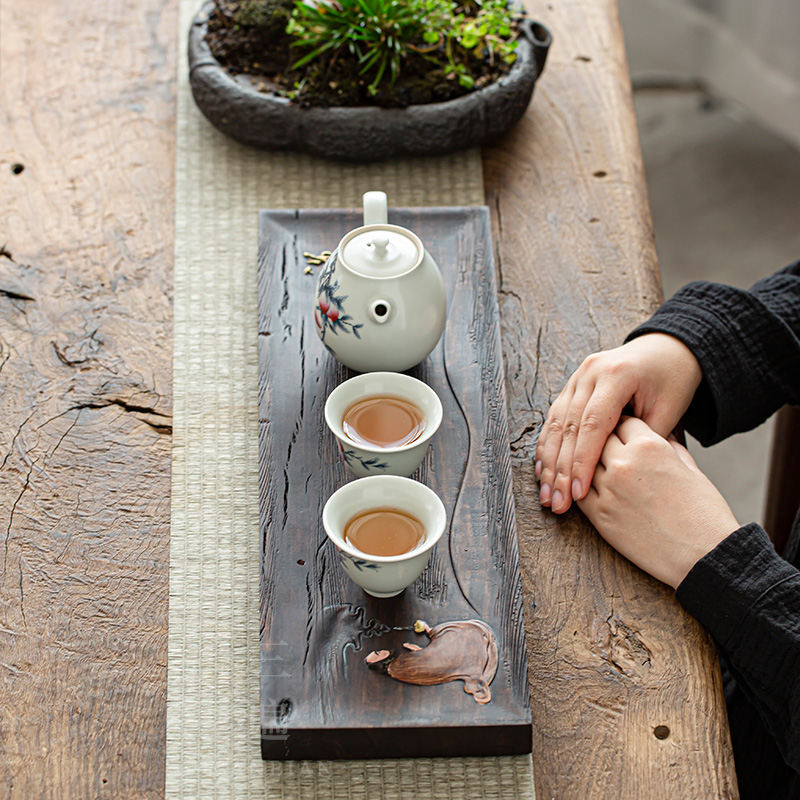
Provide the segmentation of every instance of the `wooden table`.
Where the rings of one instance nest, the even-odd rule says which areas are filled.
[[[0,8],[2,97],[0,275],[0,709],[0,787],[9,798],[163,797],[164,771],[170,493],[171,343],[177,3],[146,0],[136,3],[64,0],[60,4],[4,3]],[[609,550],[577,512],[558,519],[539,507],[531,463],[537,432],[550,401],[586,353],[613,345],[660,302],[661,292],[623,44],[614,0],[529,1],[532,13],[551,27],[556,41],[529,115],[503,143],[484,152],[486,190],[496,248],[531,681],[536,787],[540,798],[736,797],[737,793],[718,673],[710,640],[665,589]]]

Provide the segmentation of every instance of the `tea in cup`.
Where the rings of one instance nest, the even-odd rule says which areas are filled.
[[[348,576],[369,594],[378,597],[390,597],[398,594],[417,579],[427,564],[431,551],[445,530],[446,512],[442,502],[435,492],[423,484],[405,477],[385,475],[358,479],[343,486],[329,498],[323,509],[323,525],[326,533],[337,549],[341,565]]]
[[[358,477],[381,475],[409,476],[418,468],[426,453],[431,439],[441,424],[442,416],[441,402],[435,392],[423,382],[404,374],[389,372],[375,372],[357,376],[342,383],[329,395],[325,407],[325,419],[328,426],[337,438],[342,455],[350,471]]]

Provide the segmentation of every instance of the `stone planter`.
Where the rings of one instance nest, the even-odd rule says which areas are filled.
[[[220,131],[245,144],[272,150],[296,150],[332,159],[365,162],[403,155],[434,155],[495,141],[522,117],[532,96],[535,82],[543,69],[551,39],[549,31],[539,23],[523,19],[516,60],[510,72],[496,83],[453,100],[398,109],[361,106],[357,107],[302,108],[277,95],[258,91],[249,75],[230,75],[214,58],[205,40],[208,16],[213,7],[213,0],[205,4],[194,20],[190,31],[188,52],[192,93],[200,110]]]

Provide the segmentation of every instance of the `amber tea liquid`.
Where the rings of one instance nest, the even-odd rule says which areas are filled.
[[[349,438],[358,443],[387,448],[401,446],[412,443],[422,435],[425,427],[424,413],[413,403],[403,398],[384,395],[374,395],[355,402],[345,411],[342,422],[343,431]]]
[[[381,556],[390,556],[401,555],[412,551],[422,542],[425,536],[424,526],[420,520],[405,511],[388,507],[380,507],[361,512],[347,522],[344,532],[344,538],[347,543],[366,555]]]

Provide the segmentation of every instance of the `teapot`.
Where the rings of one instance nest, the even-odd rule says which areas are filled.
[[[318,280],[314,304],[315,327],[324,345],[337,360],[358,372],[389,371],[398,372],[406,370],[420,362],[434,349],[444,331],[446,316],[446,298],[444,284],[438,267],[416,234],[405,228],[388,223],[387,195],[383,192],[371,191],[363,195],[363,225],[346,234],[328,259]]]

